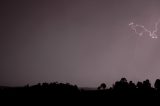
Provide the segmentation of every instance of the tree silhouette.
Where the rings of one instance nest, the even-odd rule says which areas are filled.
[[[129,88],[131,89],[135,89],[136,87],[136,86],[131,80],[129,83]]]
[[[150,81],[148,79],[144,81],[143,82],[143,88],[148,89],[152,88],[151,87]]]
[[[137,88],[142,89],[143,87],[143,83],[138,81],[137,84]]]
[[[121,78],[120,82],[125,83],[127,83],[127,79],[125,78]]]
[[[154,85],[155,89],[160,90],[160,79],[158,79],[156,80]]]
[[[106,88],[106,84],[105,83],[101,83],[101,84],[98,88],[98,90],[102,90],[100,89],[105,90]]]
[[[116,81],[114,85],[114,89],[120,89],[118,90],[122,89],[120,90],[125,89],[126,89],[130,86],[129,85],[126,78],[121,78],[121,80],[120,81]]]
[[[28,99],[29,98],[44,98],[42,99],[51,98],[60,98],[64,97],[65,99],[70,97],[77,98],[75,97],[85,98],[85,97],[93,99],[94,98],[105,98],[120,97],[138,97],[142,98],[155,97],[160,97],[160,79],[157,79],[155,82],[154,86],[155,88],[152,87],[150,82],[148,79],[142,82],[137,82],[137,84],[136,84],[131,81],[128,82],[126,78],[122,78],[118,81],[116,81],[112,87],[108,88],[107,87],[105,83],[101,83],[98,87],[97,90],[83,90],[79,89],[77,85],[73,85],[69,83],[60,83],[56,82],[50,83],[39,83],[35,85],[28,85],[21,87],[16,87],[4,88],[0,87],[0,97],[4,97],[2,96],[8,97],[12,97],[19,98],[23,97]]]

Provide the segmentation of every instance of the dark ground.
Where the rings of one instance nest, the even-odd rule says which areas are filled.
[[[113,86],[114,87],[107,88],[105,83],[100,84],[100,85],[97,89],[93,90],[79,89],[76,85],[72,85],[68,83],[66,84],[54,82],[55,83],[44,83],[31,86],[27,85],[22,87],[1,87],[0,92],[0,99],[2,102],[9,103],[22,103],[27,104],[31,103],[42,104],[42,103],[47,104],[64,104],[77,105],[87,103],[93,104],[96,103],[102,104],[101,103],[108,105],[109,104],[122,104],[133,105],[133,104],[137,105],[141,102],[143,105],[147,103],[152,103],[152,104],[160,101],[160,81],[158,78],[155,83],[155,87],[151,87],[149,80],[148,80],[135,84],[131,81],[129,82],[124,78],[120,79],[122,80],[116,82]]]

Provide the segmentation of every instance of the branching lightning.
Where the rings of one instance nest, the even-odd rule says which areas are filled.
[[[151,31],[146,28],[142,25],[134,24],[133,22],[129,23],[129,27],[130,26],[133,31],[134,29],[134,32],[140,36],[144,35],[144,33],[148,33],[148,35],[152,38],[158,38],[157,32],[158,30],[158,26],[160,22],[160,20],[158,20],[155,24],[155,26],[153,27],[155,27],[153,31]]]

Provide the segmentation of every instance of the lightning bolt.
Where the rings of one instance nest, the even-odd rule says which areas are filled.
[[[158,35],[156,34],[158,30],[158,26],[160,22],[160,20],[159,20],[155,23],[154,28],[154,30],[152,31],[149,30],[142,25],[134,24],[133,22],[129,23],[129,25],[134,32],[140,36],[142,36],[146,31],[150,37],[153,38],[158,38]]]

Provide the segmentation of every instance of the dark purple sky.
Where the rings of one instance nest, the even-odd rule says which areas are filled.
[[[106,82],[109,86],[122,77],[125,77],[129,80],[138,81],[138,80],[142,81],[148,78],[153,83],[155,79],[160,78],[160,39],[153,39],[148,36],[143,36],[141,37],[135,34],[128,25],[131,22],[144,25],[149,29],[153,29],[154,24],[160,17],[160,0],[55,0],[49,1],[45,0],[41,1],[39,0],[35,1],[31,0],[18,1],[14,0],[8,1],[4,0],[5,2],[0,1],[0,85],[6,85],[13,86],[17,85],[34,84],[40,82],[51,82],[55,81],[62,82],[67,82],[81,86],[88,86],[92,87],[97,86],[102,82]]]

